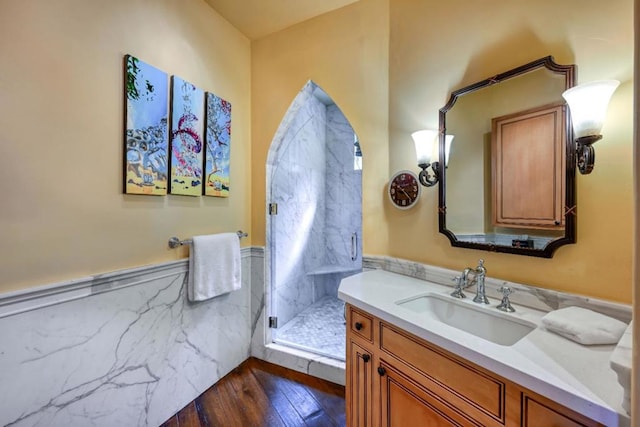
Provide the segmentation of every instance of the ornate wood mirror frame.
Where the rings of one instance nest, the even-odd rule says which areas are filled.
[[[555,63],[552,56],[547,56],[452,92],[448,103],[440,110],[439,171],[441,179],[439,187],[439,231],[450,239],[452,246],[538,257],[551,258],[558,247],[576,242],[576,207],[575,186],[576,156],[572,130],[567,107],[562,103],[562,115],[555,119],[557,128],[561,139],[560,147],[564,146],[564,153],[558,150],[564,158],[558,157],[557,161],[560,186],[565,186],[561,190],[564,194],[564,201],[557,196],[557,207],[560,211],[556,215],[555,230],[544,230],[545,225],[529,227],[518,225],[513,228],[495,228],[495,213],[487,214],[491,210],[485,207],[489,203],[487,195],[483,194],[482,207],[471,203],[462,209],[458,207],[457,211],[468,209],[484,209],[484,231],[473,235],[456,230],[447,227],[447,214],[453,203],[457,190],[453,172],[458,172],[465,168],[452,164],[457,141],[459,148],[457,155],[467,163],[476,157],[472,154],[464,151],[459,138],[465,139],[462,134],[456,136],[457,129],[447,129],[447,119],[451,118],[451,122],[466,123],[467,115],[454,115],[451,111],[457,101],[462,101],[462,97],[466,97],[474,105],[483,105],[482,98],[472,98],[468,95],[483,96],[488,93],[487,89],[498,85],[528,88],[526,92],[516,92],[511,96],[499,100],[499,104],[512,102],[518,105],[524,100],[533,99],[540,90],[548,90],[546,83],[540,83],[536,88],[521,78],[528,75],[535,80],[539,72],[547,76],[553,87],[553,102],[557,107],[562,101],[561,92],[575,85],[575,65],[560,65]],[[485,152],[490,151],[484,158],[482,168],[488,169],[491,162],[491,172],[479,172],[485,174],[484,193],[490,186],[495,194],[496,154],[492,154],[495,149],[495,121],[501,119],[494,117],[482,117],[489,130],[493,121],[493,128],[481,136]],[[451,150],[450,164],[446,167],[444,155],[445,137],[449,132],[459,141],[454,140]],[[553,167],[553,162],[546,162],[535,167],[548,170]],[[510,111],[505,117],[526,113],[532,109],[530,105],[527,111]],[[535,192],[525,188],[519,197],[527,197]],[[451,206],[447,206],[448,186],[450,190]],[[493,224],[488,225],[487,216],[494,216]],[[487,149],[489,138],[492,138],[493,149]],[[492,196],[491,207],[500,206],[495,204],[496,197]],[[450,213],[450,225],[456,217]],[[506,233],[494,231],[498,229],[511,231]],[[469,109],[473,113],[484,108]],[[457,110],[468,111],[462,106]],[[500,89],[496,94],[500,94],[505,89]],[[556,95],[556,84],[560,90]],[[518,235],[523,235],[524,239],[518,239]],[[536,109],[544,105],[536,105]],[[481,99],[480,104],[475,99]],[[553,228],[553,224],[546,226]],[[535,77],[531,77],[537,71]]]

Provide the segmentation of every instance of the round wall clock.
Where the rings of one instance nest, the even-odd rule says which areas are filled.
[[[394,206],[400,209],[408,209],[414,206],[419,198],[421,190],[417,175],[411,171],[407,170],[402,170],[393,175],[389,182],[388,191],[388,195]]]

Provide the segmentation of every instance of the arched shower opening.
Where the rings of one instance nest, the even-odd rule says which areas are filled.
[[[267,163],[267,198],[268,208],[265,255],[266,259],[267,307],[270,327],[267,333],[267,341],[300,349],[341,360],[345,360],[345,329],[343,313],[344,304],[337,298],[337,290],[341,279],[362,270],[362,154],[358,139],[348,120],[329,96],[310,80],[295,98],[282,121],[270,148]]]

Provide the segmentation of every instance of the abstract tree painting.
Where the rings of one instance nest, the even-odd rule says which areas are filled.
[[[198,196],[202,195],[204,141],[203,137],[204,127],[204,92],[200,89],[178,77],[173,76],[171,87],[172,92],[171,113],[171,166],[170,189],[171,194]]]
[[[205,196],[229,197],[229,176],[230,154],[231,128],[231,104],[227,101],[207,91],[206,96],[206,128],[205,139],[206,143],[205,160]]]
[[[158,195],[167,195],[168,184],[168,74],[145,63],[133,56],[125,55],[125,153],[124,178],[124,193],[129,194]]]

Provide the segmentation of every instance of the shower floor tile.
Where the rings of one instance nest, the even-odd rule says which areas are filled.
[[[344,302],[334,297],[324,297],[306,309],[283,326],[277,329],[275,343],[286,345],[344,361],[346,356],[346,329],[344,317]]]

